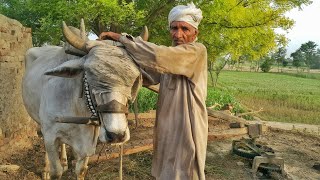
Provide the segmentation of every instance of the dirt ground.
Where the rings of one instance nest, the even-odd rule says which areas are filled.
[[[277,157],[281,157],[284,159],[286,176],[283,176],[276,172],[268,173],[264,173],[259,170],[256,177],[258,179],[289,179],[298,180],[302,179],[309,180],[320,180],[320,170],[313,167],[316,163],[320,163],[320,139],[319,135],[313,135],[292,131],[270,130],[258,139],[258,143],[271,147],[275,152]],[[242,138],[240,137],[227,138],[229,139],[217,140],[208,142],[206,166],[205,172],[207,180],[218,179],[224,180],[226,179],[235,180],[233,179],[246,180],[254,179],[251,170],[251,160],[237,156],[231,152],[232,146],[232,140]],[[5,171],[0,172],[0,179],[4,180],[21,179],[31,180],[36,179],[41,179],[41,175],[44,164],[43,160],[45,152],[42,138],[33,138],[33,149],[27,149],[6,159],[0,158],[0,165],[18,165],[20,168],[17,172]],[[151,169],[152,151],[141,152],[123,157],[123,179],[128,180],[154,179],[150,176]],[[89,164],[89,170],[86,179],[111,179],[113,180],[118,179],[119,162],[118,158],[105,161],[98,160]],[[131,141],[125,145],[125,149],[152,143],[152,120],[145,120],[140,125],[138,129],[131,128]],[[222,131],[229,127],[226,121],[210,119],[210,123],[209,131]],[[102,156],[106,154],[119,151],[113,146],[102,144],[98,144],[96,153]],[[69,168],[63,175],[62,179],[75,179],[73,157],[68,158]],[[70,149],[68,149],[68,155],[72,154]]]

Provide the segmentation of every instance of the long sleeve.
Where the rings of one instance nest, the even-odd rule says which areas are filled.
[[[206,150],[208,131],[208,123],[205,102],[207,94],[207,54],[205,46],[200,43],[195,43],[185,44],[173,47],[159,46],[149,42],[143,41],[140,37],[136,38],[132,41],[123,36],[119,40],[126,48],[136,62],[143,69],[151,70],[154,72],[162,73],[160,77],[160,83],[154,134],[153,146],[154,148],[154,155],[152,165],[152,175],[158,179],[205,179],[204,169],[205,165]]]
[[[206,50],[205,46],[199,43],[193,43],[181,45],[174,47],[159,46],[155,44],[149,42],[143,41],[140,37],[134,38],[132,41],[123,36],[120,38],[120,42],[125,46],[127,51],[133,56],[135,60],[139,65],[143,67],[150,68],[160,73],[167,73],[174,74],[183,75],[189,78],[193,76],[197,66],[199,60],[202,60],[201,56]]]

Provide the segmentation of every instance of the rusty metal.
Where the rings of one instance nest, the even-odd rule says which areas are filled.
[[[258,169],[259,168],[271,171],[281,172],[282,175],[285,175],[284,168],[284,162],[283,158],[279,157],[276,157],[274,150],[268,146],[262,145],[256,142],[256,139],[262,135],[262,125],[260,124],[254,124],[252,125],[247,125],[249,138],[243,138],[239,140],[234,140],[232,144],[232,152],[237,155],[253,160],[252,165],[252,172],[254,176],[255,176]]]
[[[262,124],[250,124],[247,126],[248,130],[248,135],[252,138],[258,138],[261,134],[262,136]]]
[[[280,157],[276,157],[275,154],[270,154],[266,153],[260,156],[256,156],[253,160],[252,167],[252,173],[255,175],[258,170],[258,168],[260,168],[271,171],[281,172],[282,175],[285,175],[284,166],[284,159]]]

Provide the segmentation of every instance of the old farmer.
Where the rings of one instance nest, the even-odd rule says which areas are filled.
[[[203,44],[196,42],[198,33],[198,26],[202,18],[202,12],[193,3],[186,6],[182,5],[176,6],[170,11],[168,19],[169,20],[170,32],[173,43],[173,47],[160,46],[149,42],[143,41],[140,37],[136,38],[132,38],[111,32],[103,32],[100,36],[101,39],[113,39],[121,42],[134,59],[150,76],[148,81],[143,83],[146,86],[160,83],[157,107],[156,123],[154,130],[154,152],[152,166],[152,175],[157,179],[166,180],[177,179],[175,180],[205,179],[204,171],[208,130],[208,123],[205,102],[207,94],[207,55],[206,48]],[[151,77],[154,81],[149,81]]]

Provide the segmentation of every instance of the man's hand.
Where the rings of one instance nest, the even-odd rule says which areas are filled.
[[[104,40],[108,39],[110,40],[119,41],[119,40],[121,36],[120,34],[112,32],[102,32],[99,36],[99,40]]]

